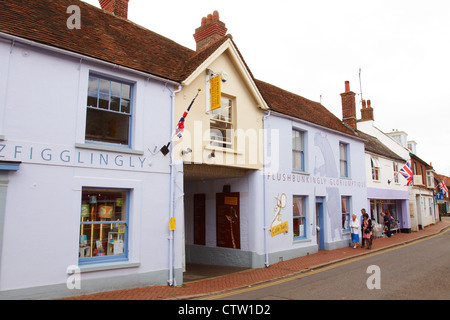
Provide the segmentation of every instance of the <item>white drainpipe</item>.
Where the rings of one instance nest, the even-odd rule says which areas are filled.
[[[268,226],[266,226],[266,179],[265,175],[266,171],[265,167],[266,165],[266,150],[264,150],[263,153],[264,157],[263,172],[263,216],[264,222],[263,220],[264,243],[265,263],[265,267],[269,267],[270,266],[269,262],[268,251]],[[270,115],[270,110],[269,110],[267,115],[263,116],[263,128],[265,131],[266,127],[266,120]],[[267,148],[266,142],[267,144],[266,138],[263,145],[265,149],[266,148]],[[267,137],[268,132],[263,136]]]
[[[175,194],[175,176],[176,170],[174,162],[173,148],[173,144],[171,142],[169,146],[170,154],[170,191],[169,216],[169,220],[174,217],[175,199],[174,192]],[[168,286],[176,286],[176,282],[174,278],[174,230],[169,230],[169,238],[168,236],[169,244],[169,273]],[[174,130],[174,123],[175,101],[175,95],[182,90],[181,84],[176,91],[172,91],[171,98],[171,117],[170,132],[172,133]]]

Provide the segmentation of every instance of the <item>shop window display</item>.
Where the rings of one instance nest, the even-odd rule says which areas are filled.
[[[111,260],[126,260],[126,252],[128,225],[127,221],[128,217],[127,211],[128,203],[128,190],[104,189],[91,189],[83,188],[82,195],[80,228],[79,247],[79,264]]]
[[[346,196],[342,196],[341,199],[342,219],[342,231],[347,232],[351,231],[350,230],[350,197]]]

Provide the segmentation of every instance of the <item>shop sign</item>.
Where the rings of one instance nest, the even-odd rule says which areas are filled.
[[[270,229],[272,237],[273,237],[279,234],[283,233],[287,233],[288,231],[288,221],[286,221],[280,224],[276,225]]]
[[[221,77],[222,76],[218,75],[217,76],[211,79],[210,82],[210,92],[211,110],[213,110],[217,109],[221,107]]]
[[[281,223],[282,217],[281,210],[285,208],[286,206],[287,199],[286,194],[283,193],[275,198],[274,217],[273,221],[272,221],[270,230],[271,232],[272,237],[273,237],[282,233],[283,233],[287,234],[288,230],[288,221],[282,222]]]
[[[9,142],[0,143],[0,160],[13,161],[19,161],[24,163],[48,164],[55,165],[113,169],[149,171],[151,164],[150,158],[145,155],[139,155],[108,151],[85,149],[56,145],[44,144],[25,142]]]
[[[349,179],[345,179],[326,177],[321,177],[290,173],[276,172],[278,173],[267,172],[266,174],[268,182],[278,182],[295,183],[304,184],[323,185],[327,187],[348,187],[365,188],[366,186],[365,182],[357,181]]]

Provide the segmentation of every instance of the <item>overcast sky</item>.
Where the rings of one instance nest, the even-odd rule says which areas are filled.
[[[200,26],[201,18],[217,10],[255,77],[314,101],[320,102],[338,117],[342,118],[340,93],[344,92],[344,81],[349,80],[351,90],[357,93],[357,117],[360,118],[361,99],[370,100],[374,109],[375,125],[385,133],[396,129],[407,132],[409,140],[417,141],[417,156],[431,164],[438,173],[450,176],[450,0],[430,0],[426,1],[406,0],[231,0],[224,1],[210,0],[173,0],[169,1],[129,0],[129,20],[171,39],[184,46],[195,50],[194,31]],[[83,0],[98,7],[98,0]],[[359,80],[359,69],[361,69],[361,87]]]

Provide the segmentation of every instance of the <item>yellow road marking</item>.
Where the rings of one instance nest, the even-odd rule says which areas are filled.
[[[205,297],[198,300],[213,300],[223,298],[228,296],[235,295],[273,286],[284,283],[289,281],[298,279],[336,268],[347,264],[365,259],[371,257],[384,253],[396,250],[427,240],[440,236],[444,234],[450,230],[448,227],[446,230],[440,233],[420,239],[414,240],[408,243],[390,248],[386,249],[380,249],[380,251],[375,252],[363,255],[359,257],[351,258],[348,260],[336,263],[328,266],[322,267],[318,267],[318,269],[296,275],[290,276],[279,280],[271,281],[267,283],[259,285],[255,285],[254,287],[249,287],[221,294]]]

